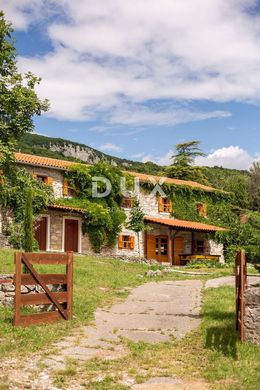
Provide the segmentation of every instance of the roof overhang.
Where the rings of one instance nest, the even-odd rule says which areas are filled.
[[[69,205],[65,205],[51,204],[53,205],[48,205],[47,208],[49,210],[53,210],[69,212],[76,213],[84,213],[85,211],[84,209],[76,207],[68,206]]]
[[[147,216],[144,217],[146,223],[153,223],[166,226],[173,229],[190,231],[194,231],[209,232],[207,233],[214,232],[227,231],[227,229],[220,227],[212,225],[210,225],[198,222],[188,221],[171,218],[158,218]]]

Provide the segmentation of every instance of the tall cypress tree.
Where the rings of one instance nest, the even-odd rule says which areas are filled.
[[[138,245],[138,249],[139,257],[141,257],[140,248],[140,233],[145,230],[144,213],[142,209],[138,200],[135,200],[134,204],[130,212],[129,220],[127,224],[127,227],[137,233]]]
[[[33,243],[34,239],[33,232],[33,209],[32,211],[33,203],[33,198],[32,189],[33,188],[29,187],[27,193],[26,201],[25,205],[24,226],[24,239],[23,248],[25,252],[32,252],[33,248]]]

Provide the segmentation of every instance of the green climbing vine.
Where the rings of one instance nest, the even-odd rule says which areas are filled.
[[[172,214],[175,218],[185,220],[210,224],[227,228],[227,232],[219,232],[211,236],[217,241],[223,244],[224,248],[226,261],[233,261],[235,252],[242,247],[246,249],[249,261],[260,257],[260,220],[256,216],[251,213],[246,223],[241,218],[241,214],[249,212],[233,206],[234,194],[222,191],[208,192],[198,189],[193,189],[186,186],[178,186],[163,184],[162,187],[167,196],[173,201],[173,210]],[[198,216],[197,208],[198,203],[207,204],[207,217]],[[144,187],[148,192],[154,187],[147,182]]]
[[[83,232],[88,234],[93,248],[98,253],[103,246],[112,246],[116,241],[117,237],[120,232],[126,217],[124,212],[120,207],[122,201],[121,182],[121,178],[125,176],[120,169],[102,162],[91,166],[76,164],[70,167],[66,175],[70,189],[74,191],[76,197],[66,199],[62,198],[57,200],[58,204],[68,205],[82,209],[83,221],[82,226]],[[92,196],[92,179],[99,177],[103,177],[109,180],[111,184],[111,191],[106,197],[96,198]],[[98,193],[101,194],[106,191],[106,185],[103,181],[95,180]],[[126,176],[126,185],[129,186],[131,182],[131,178]]]
[[[29,187],[32,207],[32,217],[33,222],[41,212],[45,209],[47,205],[53,202],[53,191],[51,187],[35,180],[31,174],[27,170],[17,166],[12,151],[1,148],[0,168],[1,172],[0,181],[0,208],[10,211],[12,216],[12,222],[8,227],[7,234],[10,236],[9,240],[12,245],[17,248],[27,248],[27,240],[28,236],[25,232],[24,225],[27,210],[26,206]],[[33,248],[37,248],[37,244],[34,239]]]

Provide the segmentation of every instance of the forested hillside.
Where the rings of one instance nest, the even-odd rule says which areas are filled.
[[[26,134],[18,144],[18,150],[25,153],[34,154],[51,157],[52,158],[63,159],[81,162],[85,162],[90,164],[95,163],[101,160],[107,161],[124,169],[153,174],[163,174],[163,167],[157,165],[152,162],[143,163],[120,158],[108,155],[89,146],[60,138],[53,138],[36,134]]]

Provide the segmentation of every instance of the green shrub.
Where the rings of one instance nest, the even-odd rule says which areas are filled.
[[[197,268],[195,269],[204,268],[225,268],[229,267],[229,264],[221,263],[218,261],[211,259],[207,259],[203,260],[192,260],[188,262],[187,266],[190,268]]]

